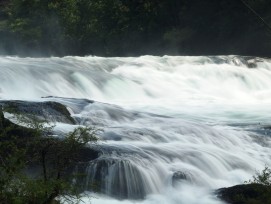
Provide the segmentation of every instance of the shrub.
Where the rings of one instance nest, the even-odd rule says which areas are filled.
[[[257,171],[255,175],[254,174],[253,179],[246,182],[244,183],[253,183],[260,184],[268,186],[271,186],[271,169],[269,167],[265,166],[265,167],[261,172]]]
[[[75,197],[80,199],[80,192],[73,184],[72,180],[76,179],[77,175],[71,173],[73,168],[76,163],[80,150],[85,147],[88,142],[92,143],[97,141],[96,130],[88,127],[79,127],[62,138],[57,138],[51,135],[53,126],[49,126],[45,121],[41,121],[36,118],[26,117],[17,115],[17,119],[27,127],[21,127],[12,123],[5,118],[0,108],[0,200],[2,204],[23,204],[27,203],[32,204],[44,204],[61,203],[57,198],[62,197],[67,203],[74,203],[73,199],[69,199]],[[28,171],[35,166],[35,175]]]

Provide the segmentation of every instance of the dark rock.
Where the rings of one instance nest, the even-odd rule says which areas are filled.
[[[175,186],[180,182],[185,181],[192,182],[192,177],[189,173],[181,172],[183,171],[178,171],[174,173],[172,177],[172,185]]]
[[[91,148],[86,146],[87,147],[84,147],[80,150],[78,154],[77,161],[82,163],[91,161],[98,158],[100,154],[100,153],[97,148],[95,149]]]
[[[271,186],[267,186],[260,184],[244,184],[242,185],[237,185],[232,187],[219,189],[215,192],[218,197],[219,198],[224,201],[230,204],[271,204]]]
[[[227,63],[232,63],[237,66],[245,66],[249,68],[256,68],[258,67],[257,63],[262,62],[263,62],[264,59],[262,58],[260,58],[252,56],[234,56],[231,58],[226,60]]]
[[[22,140],[26,138],[30,138],[33,137],[35,133],[34,132],[32,129],[20,126],[13,123],[4,117],[3,110],[2,112],[2,107],[0,104],[0,131],[3,131],[5,128],[6,134],[6,135],[10,136],[14,136],[18,137],[18,141],[19,143],[21,139]],[[7,139],[9,138],[5,138],[3,139]]]
[[[248,68],[257,68],[257,64],[253,62],[248,62],[247,65]]]
[[[0,101],[0,103],[7,112],[20,113],[20,114],[31,115],[37,117],[42,120],[45,120],[49,122],[61,122],[70,124],[74,124],[76,123],[65,106],[59,103],[50,101],[43,102],[39,102],[23,101],[15,100],[13,101]]]
[[[4,115],[2,111],[2,107],[0,104],[0,130],[4,129],[3,128],[3,124],[4,120],[5,120]]]

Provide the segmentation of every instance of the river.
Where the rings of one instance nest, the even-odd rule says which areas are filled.
[[[81,57],[22,58],[5,56],[0,58],[0,100],[24,100],[35,101],[54,100],[67,106],[73,117],[77,119],[78,125],[93,126],[102,130],[98,144],[103,153],[97,160],[91,161],[86,171],[88,175],[85,182],[86,190],[90,190],[93,183],[99,183],[99,195],[89,191],[91,204],[112,203],[128,204],[132,203],[153,204],[222,204],[213,193],[215,189],[240,184],[250,179],[256,170],[262,170],[265,165],[271,166],[271,135],[270,131],[271,119],[271,59],[249,58],[238,56],[199,56],[195,57],[183,56],[147,56],[122,58],[118,57],[108,58],[91,56]],[[72,125],[56,124],[58,130],[72,129]],[[95,100],[93,104],[84,99]],[[85,198],[88,204],[89,199]]]

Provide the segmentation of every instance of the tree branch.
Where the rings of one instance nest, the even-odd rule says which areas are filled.
[[[258,18],[266,27],[269,32],[271,33],[271,27],[258,13],[247,3],[243,0],[240,0],[242,3],[243,4]]]

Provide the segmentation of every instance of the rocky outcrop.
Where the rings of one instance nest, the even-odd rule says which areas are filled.
[[[30,138],[34,136],[34,131],[32,129],[20,126],[13,123],[4,117],[4,115],[2,111],[2,107],[0,104],[0,131],[6,130],[6,135],[13,136],[18,136],[18,137],[26,139],[26,138]],[[18,141],[19,143],[19,140]]]
[[[0,101],[0,133],[4,132],[6,134],[2,134],[0,140],[8,140],[12,137],[12,140],[16,146],[26,148],[29,144],[33,145],[33,142],[31,142],[37,135],[36,131],[30,128],[25,127],[15,124],[8,119],[5,118],[2,110],[2,106],[4,106],[6,110],[12,109],[19,113],[29,114],[33,114],[38,117],[43,118],[48,118],[57,120],[63,122],[73,123],[72,119],[70,115],[65,106],[55,102],[37,102],[15,101]],[[99,157],[99,152],[98,148],[95,149],[88,146],[83,146],[78,152],[76,156],[75,165],[72,169],[73,170],[77,165],[82,166],[87,166],[89,162]],[[40,174],[40,169],[35,168],[37,166],[35,162],[33,163],[31,158],[35,152],[34,152],[36,148],[33,148],[34,151],[26,152],[25,158],[29,158],[29,162],[28,164],[27,171],[31,172],[35,171],[35,174]],[[62,148],[61,145],[62,139],[57,137],[51,137],[52,140],[54,140],[54,144],[61,144],[59,145],[54,145],[57,147]],[[55,148],[50,154],[54,157],[60,149]],[[39,110],[40,107],[43,110]],[[83,171],[79,173],[84,173]]]
[[[27,115],[31,115],[36,117],[42,120],[45,120],[49,122],[60,122],[70,124],[74,124],[76,123],[65,106],[59,103],[51,101],[39,102],[23,101],[17,100],[13,100],[11,101],[0,101],[0,105],[8,112],[17,113]]]
[[[244,184],[242,185],[238,185],[227,188],[222,188],[217,190],[216,193],[218,197],[219,198],[224,201],[230,204],[271,204],[271,186],[268,186],[260,184]]]

